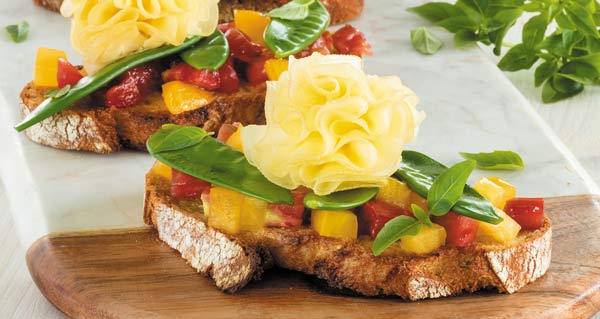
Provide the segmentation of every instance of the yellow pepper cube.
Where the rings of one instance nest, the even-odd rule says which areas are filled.
[[[66,60],[67,56],[64,51],[41,47],[40,47],[37,52],[35,64],[34,79],[34,85],[40,87],[58,87],[57,75],[58,71],[58,59],[61,58]]]
[[[409,209],[412,204],[415,204],[420,207],[425,211],[429,211],[427,200],[419,195],[415,192],[411,191],[411,193],[409,197],[409,203],[408,207]]]
[[[391,177],[387,179],[385,184],[380,188],[376,198],[377,199],[399,207],[410,209],[410,199],[412,191],[410,189],[407,184],[400,181]]]
[[[162,87],[162,95],[167,108],[171,114],[177,114],[198,109],[207,105],[213,101],[215,97],[213,93],[193,85],[178,81],[173,81],[164,84]]]
[[[259,12],[251,10],[234,10],[234,19],[235,27],[239,30],[245,34],[254,42],[263,46],[265,46],[264,35],[265,30],[270,22],[270,18],[266,16]]]
[[[221,187],[212,187],[210,191],[210,208],[208,222],[209,226],[223,231],[230,234],[236,234],[240,232],[241,217],[241,213],[244,201],[244,195],[229,189]]]
[[[499,243],[504,244],[512,242],[517,237],[521,227],[518,223],[509,216],[502,210],[496,208],[496,213],[504,220],[500,223],[495,225],[487,223],[481,221],[477,221],[478,225],[478,229],[476,237],[476,241],[488,244],[494,244]]]
[[[504,209],[507,200],[514,198],[516,195],[516,188],[507,182],[497,177],[483,177],[478,180],[474,186],[474,189],[478,192],[493,204],[495,208]]]
[[[254,231],[261,230],[264,226],[267,212],[268,204],[267,202],[259,199],[248,196],[245,196],[243,206],[241,213],[241,219],[240,226],[241,230]]]
[[[432,228],[423,224],[418,234],[413,236],[408,236],[401,238],[399,246],[403,251],[415,254],[429,254],[445,244],[447,234],[445,228],[437,224],[432,224]]]
[[[227,139],[226,144],[237,150],[241,152],[243,152],[243,146],[241,136],[241,132],[242,126],[240,125],[234,133]]]
[[[165,178],[170,181],[172,178],[172,168],[163,163],[159,161],[156,161],[151,169],[151,173],[161,176]]]
[[[288,70],[289,64],[289,60],[287,59],[270,59],[265,62],[265,69],[267,76],[270,81],[274,81],[278,80],[282,73]]]
[[[356,215],[352,211],[344,210],[335,211],[319,210],[313,210],[311,216],[311,224],[313,229],[322,236],[332,237],[346,239],[356,239],[358,232],[358,223]]]

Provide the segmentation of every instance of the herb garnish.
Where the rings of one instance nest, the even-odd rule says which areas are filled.
[[[432,33],[427,29],[423,27],[420,27],[415,29],[411,30],[411,42],[413,47],[419,52],[423,54],[430,55],[436,53],[442,47],[443,43]]]
[[[520,170],[524,168],[524,164],[522,159],[519,154],[512,151],[506,150],[497,150],[492,152],[486,153],[483,152],[479,153],[470,153],[460,152],[459,154],[466,159],[476,160],[477,164],[477,168],[484,170]]]
[[[180,54],[181,57],[186,63],[199,70],[205,69],[216,70],[220,68],[228,59],[230,50],[228,42],[224,34],[217,28],[214,33],[208,37],[203,39],[191,48],[184,51]]]
[[[67,85],[62,88],[50,89],[52,90],[47,91],[44,95],[45,98],[59,98],[67,94],[71,89],[71,85]]]
[[[546,103],[556,102],[576,95],[583,91],[585,85],[600,84],[600,35],[598,31],[600,24],[600,2],[592,0],[572,0],[566,1],[544,0],[459,0],[454,4],[439,2],[431,2],[408,10],[454,33],[455,46],[463,46],[470,43],[480,43],[494,46],[494,54],[501,56],[503,45],[511,47],[498,64],[499,68],[505,71],[516,71],[532,68],[536,62],[541,61],[535,72],[535,86],[542,86],[542,100]],[[521,43],[511,46],[502,41],[519,17],[526,13],[532,16],[523,27]],[[546,31],[552,23],[557,25],[557,29],[546,37]]]
[[[315,2],[315,0],[296,0],[287,3],[281,7],[272,10],[265,15],[274,18],[278,18],[286,20],[302,20],[309,16],[309,6]]]
[[[16,43],[20,43],[26,40],[28,36],[29,29],[29,25],[28,22],[24,21],[18,24],[10,25],[5,27],[5,29],[12,41]]]

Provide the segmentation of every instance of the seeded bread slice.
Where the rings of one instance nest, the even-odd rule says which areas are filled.
[[[552,241],[552,230],[550,220],[546,219],[544,227],[535,231],[522,231],[516,241],[509,245],[489,245],[475,244],[465,249],[444,247],[431,254],[422,256],[406,255],[394,246],[379,257],[374,257],[370,249],[372,241],[366,237],[356,240],[343,240],[319,236],[309,228],[291,229],[267,228],[257,233],[243,233],[234,236],[228,235],[207,226],[202,213],[202,208],[197,200],[178,200],[170,196],[168,179],[150,172],[146,178],[145,221],[156,228],[161,239],[180,253],[199,272],[214,278],[217,288],[230,292],[238,290],[273,265],[314,275],[326,281],[331,287],[349,289],[365,296],[390,295],[412,300],[442,297],[492,288],[500,292],[512,293],[540,277],[546,272],[550,265]]]
[[[288,0],[221,0],[219,4],[221,22],[233,21],[233,11],[236,9],[245,9],[254,10],[262,12],[267,12],[290,1]],[[331,18],[332,24],[339,24],[353,19],[359,16],[364,8],[364,0],[322,0],[322,2],[331,14]],[[59,11],[63,0],[33,0],[35,4],[53,11]]]

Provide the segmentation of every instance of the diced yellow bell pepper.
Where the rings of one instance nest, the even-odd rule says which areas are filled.
[[[425,211],[428,212],[429,210],[428,204],[426,199],[422,197],[412,190],[411,193],[409,197],[409,204],[408,209],[413,204],[415,204],[420,207]]]
[[[212,102],[215,98],[214,94],[208,91],[193,85],[178,81],[166,82],[162,87],[162,95],[166,106],[170,113],[175,114],[179,114],[187,111],[191,111],[205,106]]]
[[[332,237],[346,239],[356,239],[358,232],[358,221],[356,216],[352,211],[344,210],[335,211],[317,210],[313,210],[311,216],[311,221],[312,229],[314,230],[322,236]]]
[[[500,209],[504,209],[506,202],[516,196],[516,188],[512,185],[498,177],[483,177],[478,180],[474,186],[474,189],[487,199],[496,207]]]
[[[517,237],[521,227],[520,225],[502,210],[496,208],[496,213],[504,220],[500,223],[495,225],[487,223],[481,221],[477,221],[478,225],[478,229],[476,237],[476,241],[488,244],[494,244],[499,243],[504,244],[509,243]]]
[[[446,238],[446,230],[441,226],[437,224],[432,224],[432,228],[426,225],[422,225],[418,235],[402,237],[400,240],[400,248],[404,251],[416,254],[429,254],[445,244]]]
[[[241,130],[243,126],[240,125],[234,133],[227,139],[226,144],[237,150],[241,152],[243,152],[243,146],[241,138]]]
[[[410,199],[412,191],[410,189],[407,184],[400,181],[394,178],[389,177],[384,185],[380,188],[376,198],[377,199],[402,208],[410,209]]]
[[[289,63],[289,59],[270,59],[265,62],[265,69],[267,76],[270,81],[274,81],[278,80],[282,73],[288,70]]]
[[[259,12],[250,10],[234,10],[234,19],[235,27],[239,30],[245,34],[254,42],[263,46],[265,46],[264,35],[265,30],[270,22],[270,18],[266,16]]]
[[[169,180],[170,181],[172,177],[172,168],[161,162],[157,160],[154,164],[151,170],[152,173],[163,177]]]
[[[230,234],[236,234],[244,230],[253,231],[259,230],[264,227],[268,203],[264,201],[250,197],[232,190],[225,188],[216,186],[211,188],[210,193],[210,207],[208,210],[208,222],[209,226],[223,231]],[[205,216],[207,211],[205,206]]]
[[[34,83],[35,86],[44,87],[58,87],[57,75],[58,71],[58,59],[61,58],[66,60],[67,56],[64,51],[41,47],[40,47],[37,52],[35,64]]]

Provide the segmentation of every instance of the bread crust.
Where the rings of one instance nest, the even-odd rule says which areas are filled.
[[[245,9],[265,12],[289,2],[289,0],[269,0],[265,1],[259,0],[221,0],[219,5],[220,13],[219,22],[228,22],[233,20],[233,11],[236,9]],[[331,17],[331,24],[337,24],[344,23],[357,17],[361,14],[364,8],[364,0],[322,0],[323,3],[330,13]],[[50,10],[58,12],[63,0],[32,0],[35,4]]]
[[[244,276],[231,277],[234,286],[238,289],[247,283],[248,278],[253,277],[246,271],[255,265],[258,274],[272,263],[277,266],[310,274],[325,280],[331,287],[351,290],[366,296],[392,295],[411,300],[442,297],[486,289],[496,289],[500,292],[512,293],[540,277],[546,272],[550,264],[552,240],[552,229],[550,221],[546,219],[544,227],[535,231],[523,231],[512,245],[488,245],[474,244],[467,248],[459,249],[446,246],[431,254],[422,256],[406,255],[393,246],[381,256],[374,257],[370,249],[372,241],[366,237],[356,240],[344,240],[319,236],[309,228],[291,229],[267,228],[257,233],[244,233],[234,236],[225,235],[216,230],[207,231],[200,205],[195,201],[185,201],[174,199],[169,195],[169,185],[166,178],[149,173],[146,179],[145,221],[156,228],[161,238],[168,238],[179,220],[184,220],[195,231],[204,230],[205,235],[228,239],[228,245],[234,243],[249,251],[263,251],[262,256],[245,265],[236,264],[224,269],[237,268],[243,270]],[[215,254],[230,254],[226,244],[218,242],[194,241],[193,236],[188,236],[185,241],[164,240],[168,245],[181,252],[183,257],[200,272],[215,278],[213,273],[205,272],[203,267],[195,267],[217,260]],[[188,250],[209,252],[189,258]],[[221,276],[217,286],[221,288],[220,282],[226,282]]]

